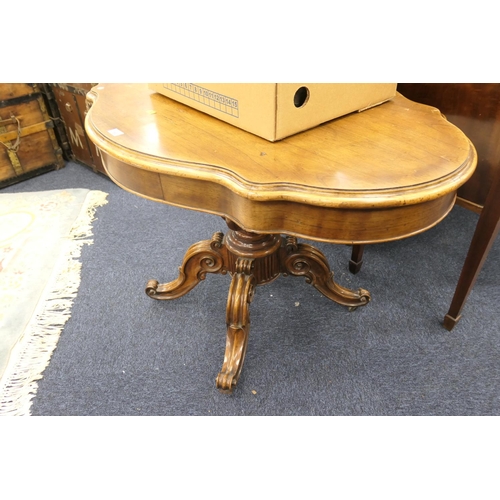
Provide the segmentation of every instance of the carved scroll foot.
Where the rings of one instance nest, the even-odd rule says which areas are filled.
[[[250,325],[249,306],[253,298],[255,285],[255,278],[252,274],[253,260],[239,258],[236,264],[237,272],[233,275],[228,297],[226,316],[227,327],[226,346],[224,360],[222,368],[216,379],[216,387],[222,391],[230,393],[235,386],[241,372],[246,352]]]
[[[281,261],[283,267],[282,274],[284,275],[305,276],[306,282],[311,284],[326,297],[335,302],[342,305],[347,306],[352,310],[369,302],[371,297],[368,291],[360,288],[356,291],[345,288],[335,282],[327,260],[323,253],[311,245],[305,244],[298,244],[296,238],[292,237],[287,237],[286,241],[285,252],[282,256]]]
[[[223,239],[223,232],[218,232],[213,235],[212,240],[204,240],[193,245],[189,248],[179,269],[179,277],[174,281],[164,284],[159,284],[157,280],[150,280],[146,286],[146,291],[147,295],[155,299],[162,300],[170,300],[183,296],[191,290],[201,281],[205,279],[207,273],[215,273],[224,274],[228,272],[225,266],[225,257],[222,243]]]

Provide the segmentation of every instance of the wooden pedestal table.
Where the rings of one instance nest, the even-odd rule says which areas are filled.
[[[299,238],[352,245],[396,240],[420,233],[441,221],[453,207],[457,190],[473,173],[477,160],[474,147],[462,132],[444,119],[437,109],[414,103],[399,95],[389,102],[360,113],[355,113],[278,142],[272,143],[153,92],[144,84],[108,84],[96,86],[88,95],[90,107],[85,124],[88,135],[100,150],[107,173],[113,181],[126,190],[146,198],[224,217],[229,227],[227,234],[218,233],[189,247],[177,277],[172,283],[160,284],[155,279],[147,282],[146,291],[151,298],[163,300],[175,299],[187,293],[210,273],[231,275],[226,315],[227,337],[224,363],[215,383],[220,390],[231,392],[241,372],[247,346],[250,321],[249,309],[256,286],[268,283],[282,275],[302,276],[333,302],[352,308],[367,304],[371,295],[365,290],[349,290],[336,283],[325,256],[314,246],[297,242]]]

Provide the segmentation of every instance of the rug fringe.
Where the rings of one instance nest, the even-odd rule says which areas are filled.
[[[107,193],[100,191],[90,191],[74,224],[57,264],[41,298],[32,319],[28,325],[23,336],[13,350],[9,364],[0,383],[0,416],[29,416],[33,398],[36,394],[38,386],[37,381],[43,377],[43,372],[48,365],[65,324],[71,315],[71,309],[80,284],[81,265],[80,260],[82,246],[92,244],[92,224],[95,219],[95,212],[98,207],[107,204]]]

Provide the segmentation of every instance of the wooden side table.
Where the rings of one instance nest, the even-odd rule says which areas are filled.
[[[475,149],[463,133],[443,118],[437,109],[414,103],[399,95],[389,102],[361,113],[355,113],[275,143],[269,142],[153,92],[144,84],[107,84],[96,86],[87,97],[92,104],[86,119],[86,132],[101,152],[106,170],[111,179],[126,190],[147,198],[220,216],[226,220],[229,230],[225,236],[221,233],[194,244],[188,249],[176,280],[165,285],[151,279],[146,286],[146,293],[154,299],[171,300],[186,294],[210,273],[232,275],[226,313],[227,335],[224,363],[215,383],[220,390],[230,392],[235,386],[241,371],[247,346],[250,321],[249,308],[256,286],[266,284],[282,275],[302,276],[333,302],[353,308],[367,304],[371,296],[365,289],[349,290],[336,283],[325,257],[316,247],[298,242],[297,238],[346,244],[392,241],[417,234],[433,226],[445,217],[454,205],[457,190],[472,174],[477,162]]]

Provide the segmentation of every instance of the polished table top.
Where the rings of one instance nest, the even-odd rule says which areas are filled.
[[[145,197],[179,206],[224,216],[245,230],[266,233],[282,233],[338,243],[367,243],[393,240],[419,233],[440,221],[453,206],[457,189],[472,175],[477,161],[475,149],[464,134],[445,119],[437,109],[412,102],[399,94],[391,101],[359,113],[354,113],[275,143],[260,138],[149,90],[147,84],[103,84],[95,87],[88,97],[93,102],[86,119],[86,132],[100,150],[108,173],[115,182],[130,191]]]

